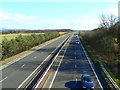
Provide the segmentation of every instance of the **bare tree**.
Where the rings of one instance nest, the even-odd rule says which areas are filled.
[[[110,27],[114,26],[117,22],[118,21],[116,17],[112,15],[103,15],[103,13],[100,17],[100,27],[104,28],[108,30]]]

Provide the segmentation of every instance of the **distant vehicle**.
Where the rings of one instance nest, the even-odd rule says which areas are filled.
[[[87,89],[92,90],[94,89],[94,84],[92,80],[90,75],[88,74],[83,74],[81,78],[81,82],[83,90],[84,89],[86,89],[89,90]]]
[[[75,32],[74,35],[78,35],[79,33],[80,32]]]
[[[78,35],[75,36],[78,37]]]
[[[74,38],[78,38],[78,35],[74,35]]]
[[[79,40],[75,40],[77,41],[75,42],[77,45],[80,44]]]

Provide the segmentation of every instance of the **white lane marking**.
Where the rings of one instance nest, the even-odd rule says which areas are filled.
[[[20,84],[16,90],[20,90],[18,89],[21,88],[22,85],[35,73],[41,66],[53,53],[54,52],[58,49],[58,47],[60,47],[62,44],[66,39],[54,50],[42,63],[29,75],[21,84]]]
[[[77,68],[77,65],[75,63],[75,68]]]
[[[24,64],[20,67],[22,68],[26,65]]]
[[[49,87],[49,90],[50,90],[52,86],[56,76],[60,66],[62,62],[64,56],[67,49],[65,49],[65,51],[61,59],[56,71],[51,83]]]
[[[36,59],[38,57],[35,56],[34,58]]]
[[[50,90],[56,77],[57,73],[62,62],[64,56],[66,52],[68,47],[66,47],[63,55],[58,66],[56,71],[54,75],[50,85],[48,90]]]
[[[102,90],[103,90],[103,88],[101,84],[95,71],[91,63],[90,59],[87,54],[81,42],[81,46],[85,54],[85,56],[86,56],[89,63],[92,69],[97,80]]]
[[[66,44],[68,41],[66,41],[66,43],[65,43],[63,47],[62,45],[62,47],[55,57],[51,64],[50,65],[47,69],[45,73],[44,74],[35,87],[36,90],[40,84],[47,73],[50,69],[52,65],[58,56],[59,54],[63,49],[63,48]],[[61,58],[63,57],[62,55]]]
[[[29,55],[35,52],[36,51],[31,51],[31,52],[19,57],[19,58],[16,59],[4,65],[0,66],[0,70],[1,70],[16,62]],[[64,37],[65,36],[69,34],[65,34],[65,35],[59,37],[55,40],[49,43],[44,45],[39,48],[36,49],[40,49],[54,42],[55,41],[56,41],[60,38]]]
[[[77,84],[77,77],[75,81],[76,81]]]
[[[0,80],[0,83],[7,79],[8,78],[7,75],[4,79]]]

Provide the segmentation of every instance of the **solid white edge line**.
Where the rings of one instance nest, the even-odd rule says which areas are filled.
[[[38,58],[36,56],[33,58]]]
[[[100,82],[94,69],[90,61],[90,59],[87,54],[82,44],[82,43],[81,41],[81,46],[85,54],[85,56],[86,56],[89,63],[93,71],[98,82],[102,90],[103,90],[103,88]]]
[[[58,71],[62,61],[64,56],[67,49],[68,48],[66,48],[64,53],[61,59],[56,71],[53,78],[51,83],[49,87],[49,90],[50,90],[56,77]]]
[[[41,66],[52,54],[54,52],[55,52],[58,47],[60,47],[60,46],[66,39],[53,51],[41,64],[28,76],[21,84],[20,84],[16,90],[17,90],[30,78]]]
[[[4,65],[0,66],[0,70],[1,70],[16,62],[29,55],[35,52],[36,51],[32,51],[28,53],[24,55],[23,55],[16,59]],[[53,41],[49,43],[44,45],[39,48],[36,49],[40,49],[52,43],[53,42],[55,42]],[[64,36],[68,34],[65,34],[65,35],[58,37],[59,38],[54,41],[58,40],[58,39],[63,37]],[[45,42],[44,41],[44,43],[45,43]]]
[[[61,51],[65,45],[68,41],[66,41],[66,43],[65,43],[63,47],[62,45],[62,47],[55,57],[51,64],[50,65],[47,69],[46,71],[40,80],[37,84],[35,88],[35,89],[38,88],[38,87],[47,73],[50,69],[52,65],[58,56]]]
[[[75,68],[77,68],[77,65],[75,63]]]
[[[77,77],[75,80],[77,84]]]
[[[49,90],[50,90],[56,77],[57,73],[62,62],[64,56],[66,52],[68,47],[66,47],[63,55],[58,66],[56,71],[54,75],[50,85],[48,89]],[[68,39],[71,40],[71,39],[72,38]],[[72,37],[72,36],[71,35],[71,37]]]

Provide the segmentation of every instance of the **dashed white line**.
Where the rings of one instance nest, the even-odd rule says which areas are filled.
[[[0,83],[7,79],[8,77],[3,78],[5,79],[0,80]]]
[[[75,68],[77,68],[77,65],[75,63]]]
[[[24,64],[20,67],[22,68],[26,65]]]
[[[66,44],[68,41],[67,40],[65,44],[64,45],[64,46],[63,45],[60,51],[59,51],[50,65],[47,69],[46,71],[40,80],[37,84],[35,88],[39,88],[38,87],[45,76],[48,71],[51,67],[54,61],[55,61],[59,54],[63,49],[63,48]],[[63,56],[60,57],[63,58]]]
[[[56,77],[58,71],[62,62],[64,56],[66,52],[68,47],[66,47],[63,55],[58,66],[56,71],[54,75],[50,85],[48,90],[50,90]],[[70,37],[69,41],[71,39]]]
[[[29,55],[35,52],[36,51],[32,51],[28,53],[22,56],[21,56],[13,61],[10,62],[4,65],[0,66],[0,70],[1,70],[16,62]],[[55,41],[51,41],[51,42],[47,44],[45,44],[39,48],[37,49],[40,49],[48,45],[49,45],[49,44],[54,42]],[[62,35],[64,36],[58,37],[58,39],[54,40],[56,41],[60,38],[64,37],[66,35]]]
[[[43,64],[51,55],[51,54],[38,66],[26,79],[19,85],[19,87],[15,90],[19,90],[17,89],[21,88],[22,85],[34,74]]]
[[[56,71],[51,83],[49,87],[49,90],[50,90],[52,86],[56,76],[60,66],[62,62],[64,56],[67,49],[68,48],[66,48],[64,53],[61,59]]]
[[[65,40],[53,51],[50,55],[49,53],[49,55],[37,68],[24,80],[18,87],[16,90],[17,90],[22,87],[23,84],[36,72],[41,66],[52,54],[52,53],[56,51],[59,46],[60,48],[60,46]]]
[[[38,58],[36,56],[33,58]]]
[[[75,81],[76,81],[77,84],[77,77]]]

